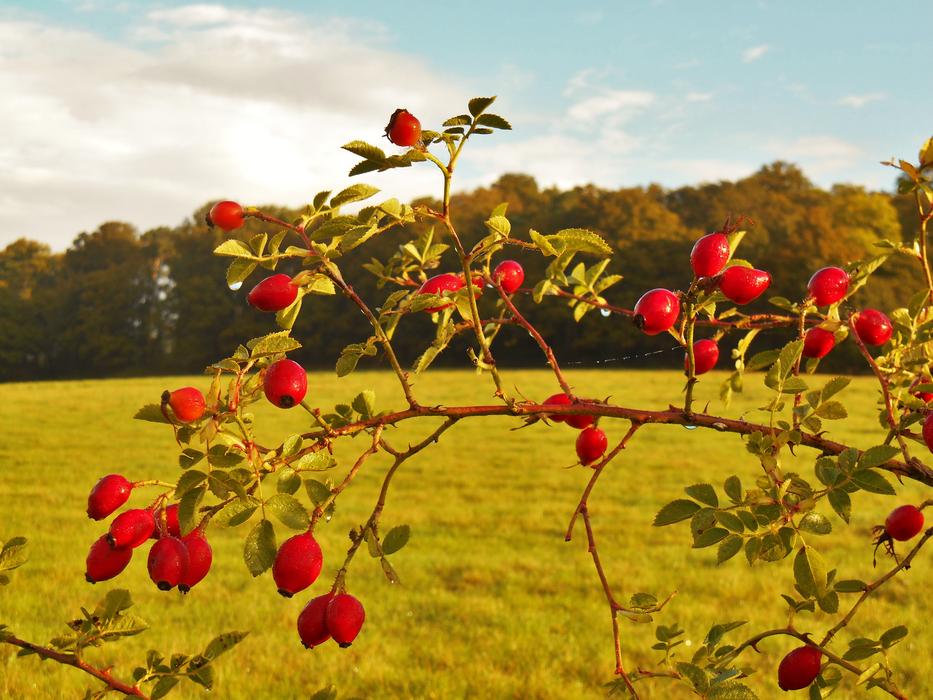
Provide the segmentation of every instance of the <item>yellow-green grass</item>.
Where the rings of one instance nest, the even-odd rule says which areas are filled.
[[[0,539],[24,534],[32,541],[31,560],[0,593],[0,620],[23,637],[43,643],[60,631],[62,623],[115,587],[128,587],[152,628],[144,634],[89,654],[127,676],[150,647],[165,652],[195,652],[221,630],[251,630],[250,637],[217,664],[217,698],[305,698],[328,683],[338,685],[344,698],[600,698],[613,670],[610,617],[580,530],[571,544],[562,537],[589,471],[573,465],[575,429],[541,424],[515,432],[516,419],[467,419],[401,469],[393,484],[383,523],[412,525],[411,543],[393,557],[402,585],[388,585],[377,563],[362,552],[351,569],[349,587],[366,605],[367,621],[359,640],[346,651],[329,644],[308,652],[298,642],[293,622],[306,601],[324,590],[345,555],[348,530],[368,516],[388,461],[383,455],[371,460],[339,501],[335,518],[317,531],[325,554],[325,572],[313,588],[288,601],[277,594],[269,574],[253,579],[242,564],[242,541],[248,527],[210,532],[216,560],[210,576],[188,595],[158,592],[146,576],[144,549],[119,579],[91,587],[82,580],[86,548],[106,527],[85,517],[86,492],[101,475],[119,471],[131,479],[177,479],[177,448],[167,427],[130,420],[136,407],[156,400],[163,389],[207,382],[201,377],[0,385]],[[741,556],[717,567],[714,548],[692,551],[686,526],[651,527],[653,514],[694,482],[719,484],[733,472],[749,487],[761,470],[738,436],[672,426],[647,426],[602,477],[591,500],[592,517],[606,571],[621,599],[637,591],[678,595],[656,621],[681,624],[694,650],[712,623],[746,618],[752,624],[732,634],[786,624],[786,607],[778,595],[791,588],[790,560],[749,568]],[[898,681],[910,697],[923,697],[933,676],[929,555],[880,591],[836,642],[841,650],[850,636],[874,636],[897,623],[910,625],[911,635],[892,651]],[[923,500],[925,488],[906,482],[896,498],[857,493],[851,527],[829,513],[835,531],[817,543],[840,577],[870,579],[891,562],[883,555],[873,571],[870,529],[896,504]],[[683,377],[669,371],[574,371],[569,377],[581,395],[609,397],[624,405],[658,409],[679,400]],[[77,698],[93,681],[76,670],[13,655],[14,650],[0,644],[0,698]],[[311,374],[309,402],[325,408],[374,387],[379,407],[400,406],[398,389],[389,373],[360,372],[339,381],[326,372]],[[417,381],[416,390],[423,404],[491,403],[490,383],[467,372],[437,371]],[[879,441],[874,386],[860,378],[841,396],[850,406],[851,419],[830,425],[832,436],[865,448]],[[743,659],[756,672],[748,682],[763,698],[785,697],[776,687],[774,669],[791,642],[782,638],[767,641]],[[255,410],[263,441],[269,444],[308,426],[308,414],[262,406]],[[653,625],[622,624],[627,666],[653,666]],[[539,399],[557,390],[552,377],[542,370],[507,373],[508,387]],[[756,377],[726,413],[754,417],[765,395]],[[410,421],[386,433],[397,447],[428,433],[436,420]],[[690,694],[661,679],[643,688],[645,698],[683,698]],[[699,385],[700,406],[722,411],[715,392],[721,378],[713,375]],[[826,630],[831,618],[821,614],[798,618],[799,629]],[[342,474],[351,452],[365,448],[362,437],[339,447]],[[627,426],[624,421],[602,421],[611,441],[619,439]],[[176,698],[202,697],[200,689],[186,682],[173,691]],[[799,468],[812,475],[813,453],[804,449]],[[860,695],[849,678],[840,697]],[[149,496],[139,493],[130,503],[143,505]],[[277,525],[279,541],[289,533]]]

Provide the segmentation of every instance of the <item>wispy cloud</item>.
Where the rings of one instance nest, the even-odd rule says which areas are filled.
[[[707,102],[713,99],[713,93],[709,92],[688,92],[684,99],[688,102]]]
[[[568,116],[575,120],[586,122],[608,117],[625,118],[655,102],[655,94],[647,91],[623,90],[606,90],[601,94],[590,97],[573,104],[568,111]]]
[[[883,92],[872,92],[868,93],[847,95],[837,100],[837,104],[853,108],[858,109],[872,102],[880,101],[885,99],[887,95]]]
[[[769,44],[763,44],[745,49],[742,53],[742,61],[746,63],[750,63],[758,60],[764,56],[770,49]]]
[[[848,179],[847,170],[858,163],[861,157],[861,149],[854,144],[831,135],[813,135],[790,140],[776,140],[769,143],[765,148],[769,159],[789,160],[798,164],[810,175],[821,177],[830,175],[843,181]]]

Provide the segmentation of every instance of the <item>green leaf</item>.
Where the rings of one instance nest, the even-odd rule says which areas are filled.
[[[197,470],[189,470],[182,474],[177,483],[175,491],[176,497],[183,497],[189,491],[200,484],[207,479],[207,474]]]
[[[490,113],[486,113],[479,116],[475,121],[475,124],[503,130],[511,130],[512,128],[511,124],[505,119],[498,115]]]
[[[825,535],[831,533],[832,525],[827,517],[814,511],[810,511],[803,516],[799,523],[800,529],[819,535]]]
[[[150,697],[153,700],[157,700],[167,695],[179,681],[179,678],[175,676],[162,676],[156,683],[151,692]]]
[[[696,500],[713,507],[718,507],[718,498],[713,487],[707,483],[701,483],[686,487],[685,492]]]
[[[862,489],[869,492],[886,495],[895,495],[896,491],[886,478],[882,474],[875,470],[871,469],[865,469],[853,473],[851,477],[853,483],[854,483]]]
[[[743,492],[740,478],[734,475],[727,478],[724,483],[724,491],[729,498],[735,503],[740,503],[743,499]]]
[[[387,158],[385,152],[381,149],[368,143],[361,141],[353,141],[342,146],[341,148],[350,152],[367,160],[374,161],[383,161]]]
[[[241,258],[255,259],[256,257],[247,243],[236,239],[228,239],[223,242],[214,249],[214,255],[223,256],[229,256]]]
[[[850,496],[846,492],[839,490],[833,490],[828,492],[827,497],[832,507],[837,514],[844,522],[849,523],[851,512],[851,501]]]
[[[478,97],[470,99],[468,105],[469,111],[472,116],[476,117],[483,113],[495,100],[496,96],[490,97]]]
[[[382,541],[382,550],[385,555],[390,555],[396,552],[406,545],[410,537],[410,527],[407,525],[402,525],[393,528],[386,534]]]
[[[28,555],[27,540],[22,537],[14,537],[4,543],[0,552],[0,571],[8,571],[22,566],[28,559]]]
[[[819,597],[825,594],[827,585],[827,575],[825,563],[820,555],[813,548],[804,546],[800,548],[794,560],[793,568],[796,584],[803,594],[812,597]]]
[[[678,499],[669,503],[662,507],[655,517],[653,523],[654,526],[665,526],[685,520],[693,516],[696,512],[700,510],[701,506],[693,501],[684,499]]]
[[[560,252],[572,251],[604,256],[612,255],[613,250],[602,237],[595,233],[585,229],[571,228],[562,230],[553,235],[547,236],[547,240]]]
[[[140,408],[134,415],[134,419],[157,423],[169,423],[169,421],[162,412],[161,405],[159,404],[150,403]]]
[[[706,697],[707,700],[758,700],[758,696],[747,686],[738,682],[728,682],[714,686]]]
[[[335,686],[331,685],[314,693],[309,700],[337,700],[337,690]]]
[[[238,644],[248,636],[249,632],[232,631],[220,634],[211,641],[206,648],[203,655],[210,660],[215,659]]]
[[[742,533],[745,528],[743,522],[738,515],[727,511],[716,511],[716,520],[723,526],[733,532]]]
[[[179,466],[183,469],[188,469],[198,463],[204,458],[205,454],[198,450],[191,448],[186,448],[179,454]]]
[[[814,412],[814,414],[828,420],[832,420],[845,419],[848,415],[847,411],[844,405],[838,401],[832,400],[822,403]]]
[[[300,342],[289,336],[289,331],[280,331],[258,338],[252,340],[247,344],[251,351],[250,357],[254,358],[262,356],[286,353],[302,347]]]
[[[226,284],[232,289],[238,289],[246,279],[250,276],[257,266],[257,263],[246,258],[236,258],[230,264],[226,272]]]
[[[901,625],[892,628],[883,633],[880,639],[881,643],[885,648],[889,648],[904,638],[908,635],[908,627]]]
[[[351,405],[354,410],[361,415],[362,419],[368,419],[373,417],[375,413],[375,392],[372,390],[364,390],[357,395],[353,400]]]
[[[330,487],[320,481],[313,479],[305,479],[305,486],[310,499],[316,506],[320,505],[330,497],[331,493]]]
[[[472,122],[472,118],[470,115],[462,114],[448,119],[442,123],[442,127],[469,126]]]
[[[286,467],[279,474],[276,486],[277,492],[293,495],[300,489],[302,482],[301,478],[293,469]]]
[[[881,445],[872,447],[865,451],[860,457],[857,464],[857,469],[866,469],[880,466],[892,459],[899,453],[899,449],[889,445]]]
[[[244,545],[244,558],[247,568],[254,577],[258,576],[272,566],[276,552],[276,545],[273,525],[268,519],[262,519],[247,536]]]
[[[720,543],[717,554],[717,564],[721,564],[739,553],[743,546],[743,540],[741,536],[737,535],[730,535]]]
[[[851,383],[851,378],[847,377],[834,377],[828,381],[821,391],[821,399],[824,401],[846,388]]]
[[[330,205],[335,208],[351,202],[361,201],[373,196],[380,191],[379,188],[360,183],[350,186],[331,198]]]
[[[705,672],[696,665],[684,662],[678,662],[676,665],[679,672],[690,681],[696,691],[701,694],[705,694],[709,687],[709,680]]]
[[[267,510],[271,511],[286,527],[297,530],[306,530],[310,524],[310,517],[307,511],[301,503],[294,497],[286,493],[277,493],[267,500],[265,504]]]
[[[702,548],[710,546],[719,542],[731,534],[723,528],[714,527],[695,537],[693,544],[693,548]]]
[[[301,449],[303,442],[301,435],[297,434],[293,434],[286,439],[282,444],[281,453],[280,453],[282,457],[288,457],[293,456],[298,453]]]
[[[260,507],[260,501],[251,496],[246,499],[236,499],[228,504],[216,515],[212,519],[211,523],[222,526],[235,527],[248,521],[255,512]]]
[[[196,488],[193,488],[184,495],[179,502],[178,511],[179,522],[182,536],[194,530],[198,523],[197,518],[197,512],[206,491],[205,487],[201,486]]]
[[[864,581],[851,579],[834,582],[834,591],[845,593],[851,593],[862,592],[866,589],[867,585]]]

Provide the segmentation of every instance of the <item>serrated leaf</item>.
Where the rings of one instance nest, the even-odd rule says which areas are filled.
[[[247,536],[244,545],[244,558],[247,568],[254,577],[258,576],[272,566],[276,552],[276,545],[273,525],[268,519],[262,519]]]
[[[851,511],[851,500],[847,492],[839,490],[828,491],[827,498],[833,509],[845,523],[849,522]]]
[[[678,662],[676,666],[681,675],[687,679],[698,693],[705,694],[709,687],[709,680],[705,672],[700,668],[693,664],[685,662]]]
[[[162,412],[161,405],[159,404],[150,403],[142,407],[134,414],[133,418],[139,420],[157,423],[169,423],[169,421]]]
[[[351,403],[353,409],[362,416],[363,419],[370,419],[375,413],[375,392],[372,390],[364,390],[355,397]]]
[[[361,201],[373,196],[380,191],[379,188],[362,183],[358,183],[350,186],[331,198],[330,205],[335,208],[351,202]]]
[[[701,506],[693,501],[685,499],[678,499],[664,505],[656,515],[653,522],[653,526],[663,526],[679,522],[687,519],[691,517],[700,510]]]
[[[714,686],[706,697],[707,700],[758,700],[758,696],[747,686],[738,682],[729,682]]]
[[[735,503],[740,503],[743,499],[743,492],[740,478],[736,475],[732,475],[725,480],[724,485],[724,491],[729,498]]]
[[[406,545],[410,537],[410,527],[407,525],[402,525],[393,528],[386,534],[382,541],[382,550],[385,555],[390,555],[396,552]]]
[[[201,502],[206,492],[206,487],[200,486],[190,490],[180,499],[178,507],[178,515],[181,534],[185,535],[194,530],[198,523],[197,516],[197,512]]]
[[[207,474],[197,470],[189,470],[182,474],[177,483],[175,490],[176,497],[182,497],[189,491],[200,484],[207,479]]]
[[[257,263],[246,258],[235,258],[228,267],[226,273],[226,284],[232,289],[238,289],[246,279],[250,276],[257,266]]]
[[[827,581],[826,565],[821,556],[811,547],[801,547],[795,557],[793,566],[795,581],[799,589],[806,595],[812,597],[818,597],[824,595],[826,591]]]
[[[803,516],[799,523],[800,529],[819,535],[825,535],[831,533],[832,525],[827,517],[815,511],[810,511]]]
[[[7,571],[12,570],[21,566],[28,560],[28,544],[26,539],[22,537],[14,537],[2,544],[2,549],[0,549],[0,570]]]
[[[889,629],[881,635],[880,641],[885,648],[889,648],[904,638],[908,635],[908,627],[901,625]]]
[[[279,474],[276,486],[277,492],[293,495],[301,488],[302,481],[300,476],[291,468],[284,468]]]
[[[848,593],[862,592],[866,589],[867,585],[864,581],[852,579],[848,579],[835,582],[834,584],[834,588],[837,592]]]
[[[207,646],[204,652],[203,656],[209,660],[213,660],[234,647],[247,637],[250,632],[231,631],[219,635],[212,640]]]
[[[612,249],[600,235],[585,229],[571,228],[559,231],[555,234],[547,236],[547,240],[557,250],[561,252],[570,251],[579,252],[603,256],[608,256],[612,254]]]
[[[848,415],[847,411],[844,405],[838,401],[832,400],[823,403],[813,412],[818,416],[828,420],[834,420],[845,419]]]
[[[189,469],[203,459],[205,455],[205,453],[192,448],[186,448],[179,454],[179,466],[183,469]]]
[[[310,524],[310,517],[306,509],[295,497],[285,493],[276,493],[265,502],[266,509],[271,512],[287,527],[297,530],[306,530]]]
[[[701,483],[686,487],[685,492],[694,499],[710,506],[717,507],[719,503],[718,498],[713,487],[707,483]]]
[[[174,687],[179,682],[179,678],[175,676],[162,676],[156,683],[151,692],[149,697],[153,700],[158,700],[166,696]]]
[[[496,129],[507,130],[511,130],[512,128],[511,124],[505,119],[498,115],[490,113],[485,113],[476,118],[475,124],[490,127]]]
[[[852,482],[862,489],[869,492],[885,495],[895,495],[896,491],[887,479],[879,472],[873,469],[866,469],[854,472],[851,476]]]
[[[255,259],[256,257],[247,243],[236,239],[228,239],[223,242],[213,250],[213,255],[224,256],[229,256],[242,258]]]
[[[290,336],[288,331],[280,331],[254,339],[248,344],[251,349],[250,356],[254,358],[262,356],[272,355],[289,352],[302,347],[300,342]]]
[[[310,499],[316,506],[320,505],[330,497],[331,493],[331,489],[325,484],[315,479],[305,479],[305,486]]]
[[[478,97],[470,99],[468,105],[469,112],[473,117],[477,117],[489,107],[495,100],[496,95],[491,97]]]
[[[870,448],[861,454],[857,464],[857,469],[864,469],[877,467],[892,459],[899,453],[899,449],[890,445],[881,445]]]
[[[341,148],[350,152],[367,160],[374,161],[383,161],[387,158],[384,151],[376,146],[370,144],[366,142],[357,140],[344,144]]]
[[[248,521],[259,507],[260,503],[258,500],[251,496],[244,500],[238,499],[230,502],[216,515],[212,519],[211,523],[222,526],[235,527]]]
[[[459,115],[448,119],[442,123],[442,127],[469,126],[472,122],[472,116],[463,114],[465,115]]]
[[[742,550],[743,544],[743,538],[738,535],[729,535],[726,539],[722,540],[717,551],[717,564],[721,564],[736,555]]]
[[[718,543],[731,534],[725,528],[713,527],[694,537],[693,548],[704,548]]]

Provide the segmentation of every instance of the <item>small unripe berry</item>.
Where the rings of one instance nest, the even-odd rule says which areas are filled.
[[[924,515],[919,509],[912,505],[904,505],[893,510],[885,520],[885,532],[893,539],[899,541],[906,541],[911,539],[923,529],[924,523]]]
[[[326,622],[326,614],[328,606],[333,597],[333,593],[328,593],[312,599],[302,610],[297,619],[297,627],[300,638],[304,647],[310,649],[325,642],[331,638]]]
[[[716,232],[702,237],[696,241],[690,255],[690,261],[696,277],[710,277],[718,274],[728,261],[731,253],[727,236],[720,232]]]
[[[299,404],[303,400],[307,390],[307,378],[305,370],[297,363],[289,359],[282,359],[270,365],[266,370],[263,381],[265,395],[269,401],[278,407],[287,409]]]
[[[505,260],[498,264],[493,272],[493,280],[499,283],[505,293],[511,294],[515,293],[521,286],[524,280],[524,271],[522,266],[517,262],[513,260]]]
[[[216,226],[227,232],[234,230],[242,226],[244,222],[243,209],[240,204],[232,201],[222,201],[215,204],[211,209],[207,217],[207,222],[209,226]]]
[[[179,591],[186,593],[207,576],[212,564],[212,550],[202,530],[196,529],[181,539],[188,553],[188,565],[178,585]]]
[[[286,308],[294,302],[298,294],[298,287],[292,283],[292,279],[288,275],[280,273],[266,278],[261,281],[248,293],[247,300],[250,305],[263,312],[277,312]]]
[[[291,597],[296,593],[312,585],[319,575],[322,569],[323,557],[321,549],[311,533],[307,532],[287,539],[280,547],[277,553],[273,564],[272,573],[279,593],[285,597]]]
[[[391,116],[388,124],[385,130],[386,135],[393,144],[404,147],[410,147],[420,143],[421,139],[421,126],[419,120],[405,109],[397,109]]]
[[[152,510],[148,509],[130,509],[120,514],[112,522],[107,537],[111,545],[116,548],[128,547],[133,548],[138,547],[148,539],[154,532],[156,523]]]
[[[772,278],[768,272],[761,270],[738,266],[733,266],[726,269],[723,273],[719,283],[720,291],[729,299],[735,303],[741,305],[749,303],[759,297],[769,286]]]
[[[848,275],[843,269],[836,267],[827,267],[814,272],[808,283],[808,290],[816,306],[827,306],[835,303],[843,299],[848,291],[850,279]]]
[[[655,335],[670,329],[676,321],[680,311],[680,304],[677,296],[669,290],[659,288],[648,291],[640,297],[634,308],[633,323],[647,335]]]
[[[803,357],[818,359],[826,356],[834,347],[836,342],[834,334],[827,330],[817,327],[808,330],[804,337],[804,343],[802,353]]]
[[[87,513],[88,517],[94,520],[100,520],[107,517],[126,502],[130,495],[133,485],[121,475],[111,474],[101,478],[92,489],[88,498]]]
[[[857,314],[855,322],[855,330],[859,338],[867,345],[880,346],[887,342],[893,334],[893,326],[889,318],[883,313],[874,309],[865,309]]]
[[[719,355],[718,343],[711,339],[702,339],[695,342],[693,346],[695,375],[701,375],[713,369],[718,361]],[[689,372],[689,357],[685,355],[685,372]]]
[[[91,584],[111,579],[118,575],[126,568],[132,557],[132,548],[127,547],[113,548],[108,540],[107,535],[103,535],[92,544],[86,559],[86,580]]]
[[[354,596],[347,594],[340,594],[333,597],[327,607],[325,618],[328,631],[341,648],[345,648],[350,646],[360,631],[365,619],[365,612],[363,606]]]
[[[206,405],[204,396],[200,390],[191,386],[178,389],[170,393],[168,402],[175,416],[181,421],[187,423],[195,421],[201,418],[205,410]]]
[[[181,539],[169,536],[161,538],[155,542],[150,550],[148,558],[148,569],[150,577],[160,590],[167,591],[180,583],[186,576],[189,563],[189,557],[187,549]]]
[[[587,465],[597,460],[602,457],[606,450],[608,445],[607,437],[603,431],[596,427],[588,427],[581,431],[576,441],[576,452],[582,464]]]
[[[819,676],[822,653],[817,649],[810,646],[802,646],[788,653],[781,661],[778,670],[778,685],[783,691],[803,689],[807,687]]]
[[[437,295],[446,292],[454,292],[460,290],[464,285],[464,280],[460,275],[453,273],[443,273],[427,279],[418,290],[419,294]],[[449,303],[441,305],[427,308],[424,311],[432,313],[451,307],[454,303]]]

